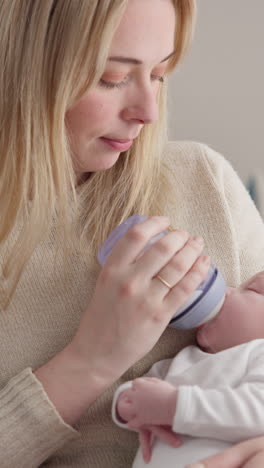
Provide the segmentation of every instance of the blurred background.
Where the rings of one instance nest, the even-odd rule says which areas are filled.
[[[197,0],[198,12],[196,31],[192,48],[187,57],[171,77],[169,89],[169,140],[192,140],[204,142],[224,155],[232,164],[244,182],[252,192],[261,190],[262,176],[264,182],[264,152],[263,148],[264,126],[264,55],[263,51],[264,41],[264,0]]]

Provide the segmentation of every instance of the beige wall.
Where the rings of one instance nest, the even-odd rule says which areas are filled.
[[[171,78],[169,93],[169,117],[170,125],[169,135],[170,139],[189,139],[205,142],[226,156],[238,171],[243,180],[247,180],[248,176],[258,168],[262,169],[264,174],[264,152],[263,148],[264,126],[264,0],[197,0],[198,6],[198,20],[194,43],[191,52],[188,57]]]

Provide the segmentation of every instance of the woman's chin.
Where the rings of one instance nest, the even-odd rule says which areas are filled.
[[[112,168],[118,160],[119,154],[114,157],[110,158],[108,158],[96,161],[94,164],[83,164],[82,167],[77,169],[76,172],[82,176],[83,174],[92,173],[108,170]]]
[[[117,151],[112,151],[108,153],[98,157],[96,161],[94,161],[93,168],[94,166],[93,172],[107,170],[112,168],[118,160],[120,156],[121,153]]]

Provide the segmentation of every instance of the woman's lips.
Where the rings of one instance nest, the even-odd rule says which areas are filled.
[[[133,144],[133,140],[116,140],[110,139],[103,137],[99,138],[106,144],[116,150],[121,151],[125,151],[129,149],[132,145]]]

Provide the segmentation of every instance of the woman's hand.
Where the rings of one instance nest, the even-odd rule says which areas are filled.
[[[138,360],[151,350],[168,324],[178,307],[182,305],[205,277],[208,271],[210,262],[208,257],[200,257],[204,242],[199,238],[194,238],[184,231],[173,231],[164,236],[141,255],[142,251],[152,237],[167,229],[169,225],[169,219],[162,217],[152,217],[130,229],[119,241],[113,249],[106,262],[98,278],[93,298],[81,321],[79,328],[70,346],[79,357],[82,362],[86,362],[90,371],[109,380],[109,385]],[[164,285],[155,275],[159,274],[174,287],[170,289]]]
[[[260,437],[256,438],[245,441],[235,445],[217,454],[200,461],[185,468],[264,468],[264,436]]]

